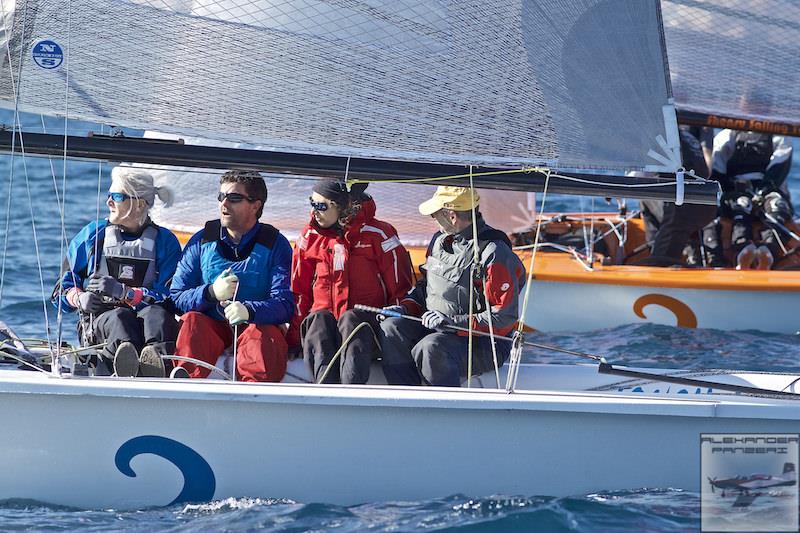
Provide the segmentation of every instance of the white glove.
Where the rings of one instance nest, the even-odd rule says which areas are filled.
[[[421,318],[423,326],[429,329],[445,328],[445,326],[452,325],[452,321],[442,312],[429,310],[424,313]]]
[[[231,269],[227,269],[221,273],[213,283],[211,287],[211,293],[214,298],[219,301],[229,300],[234,296],[238,282],[238,277],[229,270]]]
[[[224,315],[231,325],[235,326],[249,321],[250,317],[249,310],[245,307],[243,303],[236,301],[229,301],[224,303]]]

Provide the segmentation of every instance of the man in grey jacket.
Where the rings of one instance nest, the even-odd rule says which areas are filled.
[[[448,326],[469,327],[470,297],[473,302],[472,326],[474,330],[488,332],[490,323],[495,335],[505,335],[512,330],[518,318],[518,298],[526,278],[525,269],[504,233],[487,225],[476,208],[481,198],[472,188],[440,186],[432,198],[419,205],[420,213],[434,218],[440,228],[429,244],[426,262],[421,268],[423,275],[399,306],[392,306],[391,310],[422,317],[422,323],[404,318],[388,318],[381,324],[383,368],[388,384],[407,385],[459,386],[468,369],[468,337],[466,333],[451,330]],[[473,373],[477,374],[493,369],[492,338],[476,335],[473,339]],[[509,357],[511,346],[509,341],[495,340],[498,367]],[[478,263],[474,261],[477,232]],[[473,208],[475,225],[473,229]]]

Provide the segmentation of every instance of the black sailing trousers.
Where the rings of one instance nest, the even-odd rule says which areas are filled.
[[[301,345],[305,361],[310,365],[315,382],[319,382],[336,352],[347,337],[362,323],[366,323],[351,339],[325,378],[324,383],[365,384],[369,378],[371,361],[379,356],[380,350],[375,332],[380,330],[374,313],[351,309],[342,314],[339,320],[328,310],[315,311],[307,316],[301,324]]]
[[[107,342],[101,353],[101,360],[98,364],[98,370],[102,372],[101,364],[105,364],[110,374],[113,370],[113,359],[117,348],[123,342],[131,342],[136,348],[140,352],[144,346],[160,344],[160,352],[170,354],[174,353],[178,329],[178,325],[173,312],[160,304],[153,304],[145,307],[138,312],[128,307],[116,307],[95,316],[92,322],[92,342],[97,343]],[[84,319],[81,327],[88,327],[88,319]]]

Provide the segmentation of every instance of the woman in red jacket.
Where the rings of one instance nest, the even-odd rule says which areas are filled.
[[[311,220],[304,228],[297,242],[293,256],[291,287],[297,304],[287,337],[290,349],[302,347],[304,358],[311,366],[316,382],[321,379],[336,351],[359,324],[366,323],[351,339],[325,379],[325,383],[366,383],[369,377],[370,363],[381,352],[375,333],[380,331],[375,314],[352,309],[357,304],[381,307],[398,304],[412,287],[412,273],[409,255],[401,243],[393,226],[375,218],[375,201],[365,193],[366,184],[354,184],[349,192],[344,182],[325,178],[315,184],[310,200],[312,209]]]

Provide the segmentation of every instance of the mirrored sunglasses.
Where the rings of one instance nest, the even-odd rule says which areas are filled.
[[[251,202],[258,200],[259,199],[247,196],[237,193],[224,193],[220,192],[218,195],[218,201],[222,202],[226,200],[231,203],[238,203],[244,200]]]
[[[121,203],[132,198],[128,195],[120,192],[109,192],[108,194],[108,198],[112,200],[116,203]]]
[[[309,197],[309,201],[311,206],[313,210],[320,212],[322,212],[326,211],[330,207],[328,203],[322,202],[316,202],[311,198],[313,197]]]

